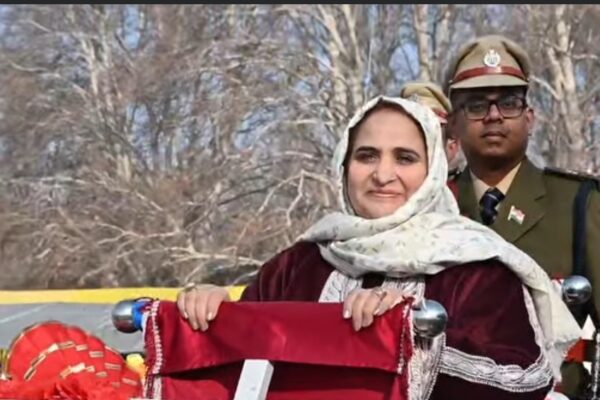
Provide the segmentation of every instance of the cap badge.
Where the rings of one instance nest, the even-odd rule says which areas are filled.
[[[500,65],[501,59],[500,54],[496,51],[494,49],[490,49],[485,55],[483,59],[483,63],[487,66],[490,67],[497,67]]]

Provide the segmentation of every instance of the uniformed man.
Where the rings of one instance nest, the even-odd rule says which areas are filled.
[[[446,155],[448,159],[449,169],[449,180],[454,180],[458,174],[459,170],[457,160],[460,147],[458,139],[449,132],[446,128],[448,117],[452,111],[451,105],[449,100],[438,85],[432,82],[422,81],[407,82],[401,89],[400,93],[400,97],[407,98],[425,105],[429,106],[439,118],[442,129],[443,138],[445,145]]]
[[[554,278],[567,277],[573,273],[574,257],[580,255],[585,262],[585,273],[593,286],[593,305],[600,311],[600,191],[597,182],[590,184],[590,178],[580,174],[547,168],[541,171],[526,156],[528,139],[534,123],[534,111],[528,104],[527,95],[530,79],[530,61],[528,55],[519,45],[501,36],[491,35],[478,38],[462,47],[449,69],[445,86],[454,111],[449,119],[448,129],[458,136],[468,165],[458,178],[460,210],[462,214],[488,225],[507,240],[529,254]],[[562,390],[573,398],[583,395],[589,376],[581,364],[571,362],[564,365]],[[585,220],[585,230],[582,236],[587,244],[585,254],[573,251],[575,227],[584,226],[574,223],[574,206],[577,193],[584,186],[591,189],[587,196],[579,196],[583,212],[578,220]]]

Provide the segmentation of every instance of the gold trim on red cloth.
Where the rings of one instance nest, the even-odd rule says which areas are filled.
[[[55,343],[51,345],[47,348],[41,351],[40,354],[31,361],[30,366],[24,375],[24,380],[30,380],[35,374],[39,365],[51,354],[57,351],[75,347],[75,343],[72,341],[66,341],[68,342]]]

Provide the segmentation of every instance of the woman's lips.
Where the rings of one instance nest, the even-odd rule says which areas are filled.
[[[369,191],[369,194],[376,197],[387,198],[394,198],[402,195],[401,193],[392,191]]]

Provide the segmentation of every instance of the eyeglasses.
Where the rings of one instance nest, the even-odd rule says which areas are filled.
[[[520,117],[527,106],[526,100],[522,98],[514,96],[508,96],[493,100],[486,100],[486,99],[467,101],[461,107],[464,111],[466,117],[470,120],[482,120],[487,116],[492,105],[496,106],[503,118],[510,119]]]

